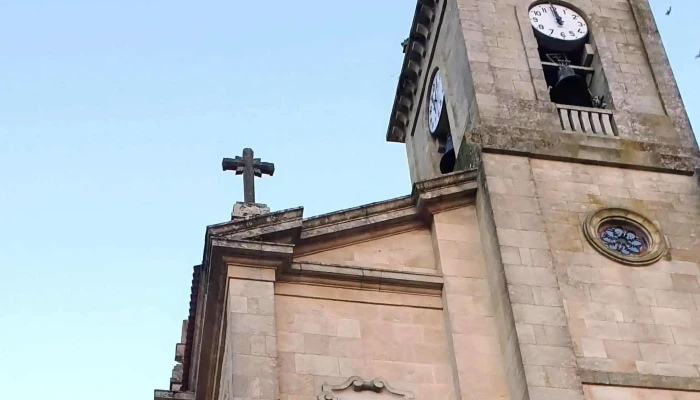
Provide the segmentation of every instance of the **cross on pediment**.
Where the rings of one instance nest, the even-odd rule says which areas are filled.
[[[244,204],[255,204],[255,196],[254,181],[255,177],[260,177],[264,174],[271,176],[274,174],[274,163],[263,162],[258,158],[254,158],[254,154],[253,150],[249,148],[244,148],[242,156],[237,156],[234,158],[224,158],[222,161],[222,167],[223,171],[235,171],[236,175],[243,175],[244,191]]]

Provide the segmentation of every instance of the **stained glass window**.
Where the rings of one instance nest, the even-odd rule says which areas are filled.
[[[646,217],[631,210],[611,207],[612,208],[602,208],[588,215],[583,222],[583,231],[584,235],[593,248],[605,256],[619,263],[635,266],[643,266],[651,264],[659,260],[667,251],[667,244],[657,222],[652,221]]]
[[[612,223],[614,224],[602,224],[599,229],[599,238],[607,248],[613,251],[626,256],[637,256],[645,254],[648,249],[648,243],[641,231],[635,227]]]

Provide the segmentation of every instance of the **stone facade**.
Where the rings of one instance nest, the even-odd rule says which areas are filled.
[[[587,395],[587,399],[592,400],[642,400],[646,399],[663,400],[695,400],[700,399],[700,393],[685,392],[681,391],[647,389],[626,387],[602,386],[587,385],[583,387]]]
[[[358,376],[370,379],[381,377],[395,387],[414,393],[419,398],[452,399],[451,374],[449,364],[449,352],[441,310],[437,308],[422,308],[411,306],[411,295],[392,293],[393,301],[387,302],[380,296],[372,296],[373,292],[361,293],[367,302],[341,302],[328,297],[324,288],[318,289],[299,284],[280,284],[276,314],[279,335],[279,372],[281,397],[302,400],[315,400],[321,392],[321,386],[325,384],[339,384],[353,376]],[[355,289],[336,289],[337,294],[344,298],[345,291]]]
[[[491,154],[484,154],[483,168],[494,217],[496,232],[521,348],[526,377],[529,386],[566,389],[571,392],[580,390],[581,380],[575,371],[607,372],[697,379],[700,363],[700,349],[697,334],[700,330],[696,299],[699,270],[697,262],[700,252],[693,240],[700,215],[700,198],[694,177]],[[608,259],[595,251],[584,237],[581,226],[586,214],[603,207],[622,207],[638,211],[652,219],[666,235],[671,248],[665,259],[646,267],[629,267]]]
[[[608,85],[617,137],[562,132],[557,106],[550,101],[527,12],[530,0],[419,0],[386,138],[405,143],[413,186],[408,196],[305,219],[301,208],[272,212],[262,209],[207,228],[202,265],[194,269],[189,317],[175,355],[178,362],[169,391],[156,391],[155,399],[230,400],[349,400],[418,399],[444,400],[497,399],[522,400],[700,399],[700,188],[695,174],[698,151],[646,0],[570,0],[589,20],[597,56],[595,85]],[[631,266],[597,252],[583,230],[589,214],[610,207],[630,210],[648,219],[663,239],[663,255],[646,266]],[[448,117],[457,152],[457,171],[441,175],[436,143],[427,132],[427,83],[437,67],[443,75]]]
[[[422,2],[418,4],[433,4],[434,22],[430,23],[417,11],[412,37],[427,49],[421,62],[405,63],[387,135],[388,140],[406,143],[412,180],[415,182],[439,176],[440,172],[436,169],[437,147],[427,134],[426,98],[430,79],[437,68],[442,72],[451,132],[458,152],[464,137],[470,143],[479,144],[485,151],[518,152],[570,160],[659,169],[692,171],[697,164],[697,144],[693,134],[647,0],[572,0],[564,3],[579,9],[588,20],[592,42],[599,58],[598,75],[606,78],[618,137],[606,137],[598,135],[562,134],[557,107],[550,101],[535,37],[529,21],[528,10],[533,0],[449,0]],[[417,33],[422,25],[431,31],[425,40]],[[416,61],[420,57],[410,50],[406,57]],[[402,108],[400,104],[410,101],[410,105]]]
[[[478,170],[459,172],[417,184],[411,196],[300,221],[300,210],[289,210],[209,227],[208,234],[208,280],[200,279],[200,290],[207,293],[193,321],[201,338],[192,358],[199,360],[185,387],[170,394],[205,399],[315,400],[322,394],[324,385],[339,385],[354,377],[363,380],[379,379],[417,399],[595,399],[624,394],[632,399],[662,390],[665,396],[676,396],[678,390],[700,390],[699,368],[700,296],[698,254],[693,237],[700,211],[697,183],[694,177],[484,153]],[[646,267],[631,267],[616,263],[593,250],[580,227],[587,213],[604,206],[628,207],[650,217],[667,237],[670,250],[661,261]],[[352,399],[374,399],[370,391]]]

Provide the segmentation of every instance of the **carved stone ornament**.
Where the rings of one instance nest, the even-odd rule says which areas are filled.
[[[385,381],[381,379],[365,380],[360,377],[354,376],[343,383],[338,385],[323,384],[322,388],[322,392],[317,399],[322,400],[344,400],[342,392],[358,392],[369,391],[380,394],[385,391],[393,395],[393,398],[407,400],[415,400],[413,393],[398,390],[393,388]]]
[[[603,208],[591,214],[584,220],[583,227],[584,234],[589,243],[598,251],[605,256],[620,263],[633,266],[641,266],[648,265],[657,261],[664,255],[667,249],[665,239],[657,226],[649,219],[635,212],[620,208]]]

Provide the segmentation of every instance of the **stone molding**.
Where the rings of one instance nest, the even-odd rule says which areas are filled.
[[[314,217],[304,220],[299,240],[295,248],[295,256],[321,251],[333,247],[418,228],[429,226],[434,213],[473,203],[477,186],[476,182],[477,172],[474,168],[466,171],[450,173],[440,177],[414,184],[411,195]]]
[[[686,147],[669,144],[637,141],[631,138],[597,136],[543,129],[537,130],[511,126],[498,126],[481,124],[465,133],[465,142],[479,144],[484,152],[519,155],[519,156],[615,167],[630,168],[658,172],[680,173],[690,175],[700,163],[700,153],[696,147]]]
[[[412,195],[418,215],[421,215],[426,222],[431,222],[433,214],[466,205],[475,201],[475,196],[478,185],[477,180],[479,172],[475,169],[465,171],[450,173],[437,178],[416,183],[414,186]]]
[[[326,384],[322,385],[322,393],[318,396],[318,400],[340,400],[340,398],[336,396],[336,392],[342,392],[351,388],[352,391],[358,392],[369,391],[377,393],[381,393],[385,390],[390,393],[405,400],[412,400],[416,397],[410,392],[397,390],[392,387],[385,381],[379,378],[367,380],[357,376],[353,376],[343,383],[338,385],[332,385]]]
[[[316,288],[312,291],[308,290],[309,282],[277,281],[275,285],[275,295],[287,296],[312,299],[332,300],[350,303],[358,303],[379,305],[394,306],[442,310],[444,305],[441,293],[435,294],[415,293],[402,287],[398,292],[395,287],[366,284],[353,287],[349,286],[343,287],[337,284],[332,285],[311,283]]]
[[[414,115],[413,110],[419,107],[421,103],[423,85],[421,81],[425,81],[429,75],[425,73],[429,57],[432,52],[429,48],[431,44],[435,44],[438,30],[444,13],[444,1],[436,0],[418,0],[409,36],[403,50],[405,54],[397,87],[386,136],[386,140],[392,142],[404,142],[408,130],[412,129],[410,119]]]
[[[174,399],[175,400],[194,400],[196,395],[192,392],[180,392],[165,390],[154,390],[154,400]]]
[[[270,208],[266,204],[256,203],[250,203],[236,202],[233,207],[233,210],[231,216],[233,220],[238,219],[242,219],[251,218],[270,213]]]
[[[298,208],[288,209],[239,220],[229,221],[219,224],[211,225],[207,227],[206,238],[217,237],[229,239],[243,239],[258,238],[262,240],[274,241],[278,236],[286,233],[294,235],[296,230],[301,230],[303,210],[303,206]]]
[[[666,252],[666,244],[665,239],[659,229],[651,220],[636,212],[621,208],[602,208],[588,215],[583,222],[582,227],[584,235],[593,248],[608,258],[625,265],[636,266],[645,266],[653,263],[659,260]],[[646,239],[649,243],[647,253],[639,256],[629,256],[618,253],[611,250],[602,244],[598,236],[599,226],[609,221],[620,221],[634,226],[645,233]]]
[[[633,373],[611,372],[582,369],[578,369],[582,384],[589,384],[613,386],[633,387],[690,391],[700,391],[700,379],[693,377],[685,377],[671,376],[653,375]]]
[[[313,217],[304,220],[299,241],[295,250],[295,255],[301,255],[327,249],[331,243],[335,246],[399,232],[419,228],[422,224],[418,218],[411,195],[394,199]]]
[[[441,290],[444,282],[442,276],[399,271],[362,268],[352,266],[336,265],[327,263],[311,262],[293,262],[285,275],[292,275],[317,278],[328,278],[336,280],[346,280],[351,282],[356,285],[368,284],[381,285],[388,285],[396,287],[410,287],[432,289],[438,292]]]

